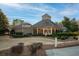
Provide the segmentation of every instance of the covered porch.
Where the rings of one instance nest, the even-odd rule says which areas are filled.
[[[37,28],[33,29],[33,32],[31,33],[38,35],[52,35],[54,31],[55,33],[58,29],[59,28],[47,27],[45,28]]]

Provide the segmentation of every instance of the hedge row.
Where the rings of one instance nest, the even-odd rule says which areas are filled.
[[[57,33],[54,35],[61,36],[78,36],[79,34],[79,32],[63,32],[61,33]]]

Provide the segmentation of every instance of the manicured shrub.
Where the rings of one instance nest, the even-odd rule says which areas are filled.
[[[60,33],[56,33],[54,34],[56,35],[52,34],[59,39],[65,40],[66,39],[67,39],[72,36],[73,37],[75,38],[73,39],[77,39],[75,40],[79,39],[75,36],[78,36],[79,34],[79,32],[58,32]]]
[[[18,55],[22,54],[22,53],[24,49],[24,43],[19,43],[18,45],[11,47],[11,53],[10,51],[11,55]]]
[[[31,46],[31,55],[35,55],[37,50],[38,49],[42,48],[42,46],[43,44],[39,42],[40,43],[33,43]]]

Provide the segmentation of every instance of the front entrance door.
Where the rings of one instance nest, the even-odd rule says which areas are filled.
[[[44,35],[47,36],[47,35],[51,35],[51,30],[49,29],[45,29],[44,31]]]

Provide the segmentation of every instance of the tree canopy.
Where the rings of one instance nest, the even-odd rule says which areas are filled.
[[[0,10],[0,33],[4,33],[4,30],[7,29],[8,29],[9,23],[8,24],[8,19],[1,9]]]
[[[71,19],[65,16],[64,17],[64,21],[63,19],[62,24],[65,25],[63,26],[67,28],[67,31],[73,32],[78,31],[78,26],[75,18]]]

